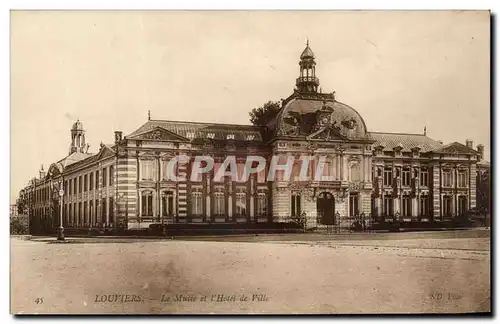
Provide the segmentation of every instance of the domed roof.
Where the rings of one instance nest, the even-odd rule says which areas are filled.
[[[83,124],[78,120],[73,124],[72,129],[73,130],[79,130],[83,131]]]
[[[309,46],[309,45],[308,41],[306,47],[303,51],[300,57],[300,59],[312,58],[313,59],[315,58],[314,54]]]
[[[332,99],[310,98],[302,98],[299,96],[288,101],[282,109],[277,117],[276,124],[276,135],[289,136],[314,136],[326,129],[332,130],[329,133],[332,139],[337,136],[341,138],[358,139],[368,139],[370,136],[366,128],[365,122],[356,110],[347,105]]]

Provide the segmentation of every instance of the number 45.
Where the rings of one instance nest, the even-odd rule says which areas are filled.
[[[43,297],[38,297],[40,298],[36,298],[35,301],[36,304],[42,304],[43,302]]]

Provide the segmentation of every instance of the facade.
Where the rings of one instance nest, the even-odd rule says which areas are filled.
[[[464,144],[456,142],[445,145],[422,134],[369,132],[361,115],[353,108],[337,100],[334,93],[322,93],[316,73],[316,60],[308,44],[300,57],[299,73],[293,93],[281,102],[281,109],[263,126],[171,121],[149,119],[136,130],[124,137],[122,131],[115,131],[115,143],[107,145],[102,143],[97,154],[88,153],[83,126],[79,120],[72,126],[69,156],[52,164],[20,192],[19,200],[29,212],[33,230],[41,232],[54,231],[59,224],[60,203],[64,228],[121,230],[146,229],[154,224],[229,223],[263,223],[290,222],[292,218],[305,217],[307,228],[334,226],[347,229],[354,220],[364,216],[368,221],[387,222],[446,221],[477,207],[477,170],[485,148],[479,144],[476,149],[470,139]],[[226,157],[235,155],[238,172],[244,170],[246,158],[251,155],[262,157],[268,161],[274,156],[293,157],[298,161],[305,156],[326,157],[323,175],[331,177],[330,181],[315,181],[315,159],[307,171],[310,181],[288,181],[279,170],[274,181],[267,181],[268,167],[245,181],[235,181],[227,176],[221,181],[214,181],[214,173],[223,168]],[[189,174],[196,156],[212,156],[215,168],[209,173],[181,181],[175,181],[168,177],[167,167],[170,160],[185,154],[191,159],[185,164],[177,164],[175,171],[177,175]],[[298,171],[301,165],[293,163],[293,170]]]

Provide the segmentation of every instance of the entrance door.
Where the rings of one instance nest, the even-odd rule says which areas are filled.
[[[333,195],[324,191],[323,193],[320,193],[317,199],[317,212],[319,223],[325,225],[335,225],[335,219],[334,215],[335,211],[335,204]]]

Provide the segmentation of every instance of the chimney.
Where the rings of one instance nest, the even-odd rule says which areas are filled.
[[[123,132],[121,131],[115,131],[115,143],[117,143],[121,141],[122,140],[122,136]]]
[[[39,172],[40,179],[43,179],[45,176],[45,172],[43,168],[43,164],[42,163],[41,168]]]
[[[442,140],[438,140],[438,143],[442,145],[443,143],[443,141]]]
[[[484,159],[484,145],[480,144],[478,145],[477,146],[477,150],[479,153],[479,159],[480,161]]]
[[[473,149],[473,141],[469,139],[467,139],[466,142],[466,146],[471,149]]]

